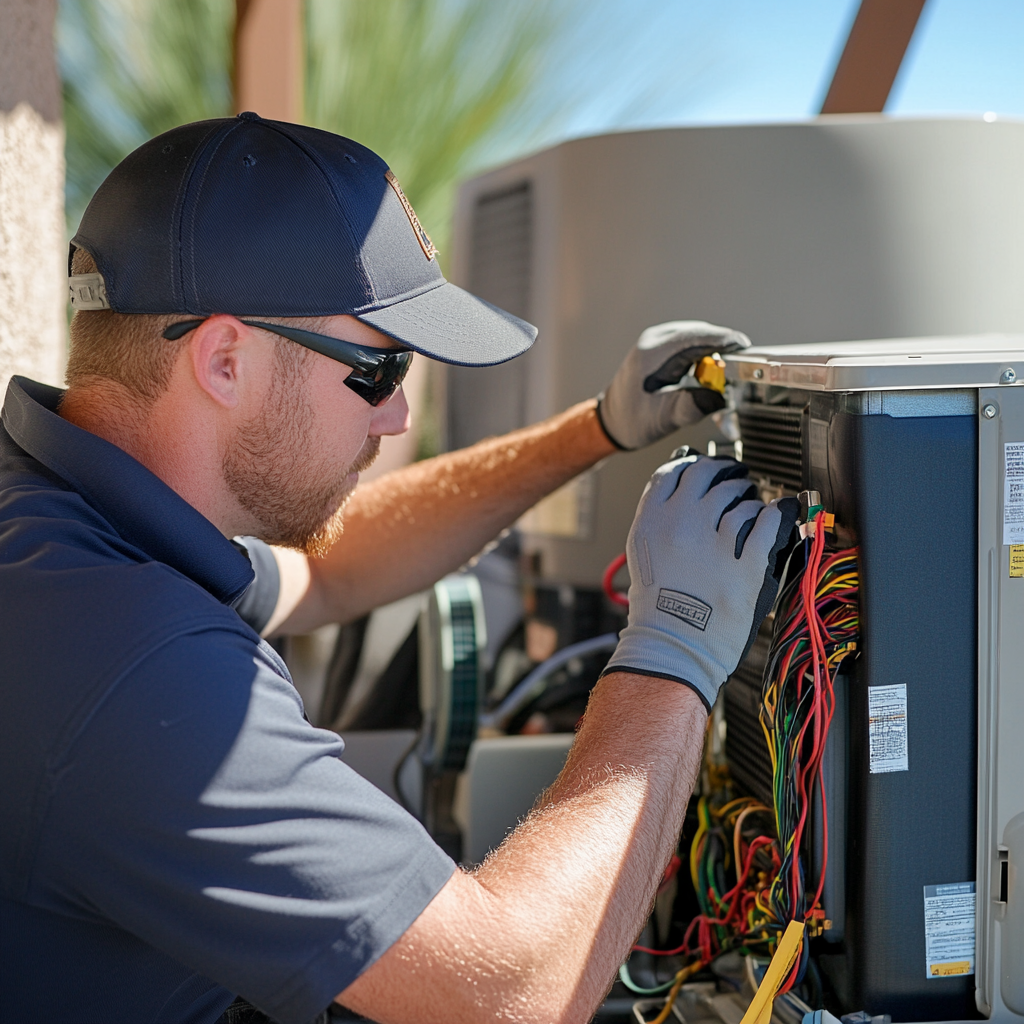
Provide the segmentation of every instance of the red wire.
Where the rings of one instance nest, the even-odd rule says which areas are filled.
[[[614,577],[626,563],[628,557],[623,553],[616,557],[607,567],[602,578],[602,586],[605,594],[612,602],[620,606],[628,608],[629,604],[628,596],[614,588]]]

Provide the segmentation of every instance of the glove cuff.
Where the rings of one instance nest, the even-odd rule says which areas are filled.
[[[603,392],[597,396],[596,414],[599,424],[603,432],[609,441],[620,451],[629,451],[636,450],[627,447],[619,442],[612,434],[607,425],[602,411],[607,393]]]
[[[708,708],[715,703],[719,689],[729,675],[728,670],[705,652],[690,648],[669,634],[632,624],[622,631],[618,645],[604,671],[609,672],[621,670],[679,681],[697,691]]]
[[[706,710],[710,714],[712,707],[701,687],[682,677],[668,673],[635,667],[623,664],[608,665],[601,673],[599,678],[618,672],[667,679],[678,683],[694,691],[700,699]]]

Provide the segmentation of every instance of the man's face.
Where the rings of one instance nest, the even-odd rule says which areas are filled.
[[[358,482],[358,474],[372,463],[378,453],[381,435],[403,433],[408,427],[408,407],[401,389],[387,402],[374,408],[343,384],[352,368],[281,338],[276,344],[273,378],[259,409],[239,426],[233,443],[227,446],[223,462],[224,478],[239,504],[261,524],[260,537],[265,541],[299,549],[313,556],[322,556],[342,534],[342,508]],[[322,333],[378,348],[398,347],[392,340],[351,317],[335,316]]]

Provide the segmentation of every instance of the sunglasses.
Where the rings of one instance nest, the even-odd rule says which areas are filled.
[[[329,336],[286,326],[245,319],[240,319],[246,325],[276,334],[351,367],[354,371],[346,377],[343,383],[373,407],[388,401],[401,385],[411,365],[414,352],[405,350],[380,349],[359,345]],[[163,337],[172,341],[179,339],[202,324],[205,319],[194,319],[173,324],[163,331]]]

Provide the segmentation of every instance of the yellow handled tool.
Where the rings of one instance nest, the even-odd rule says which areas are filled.
[[[804,923],[792,920],[788,926],[752,1001],[742,1019],[741,1024],[770,1024],[774,999],[779,989],[789,975],[796,960],[800,953],[804,935]]]

